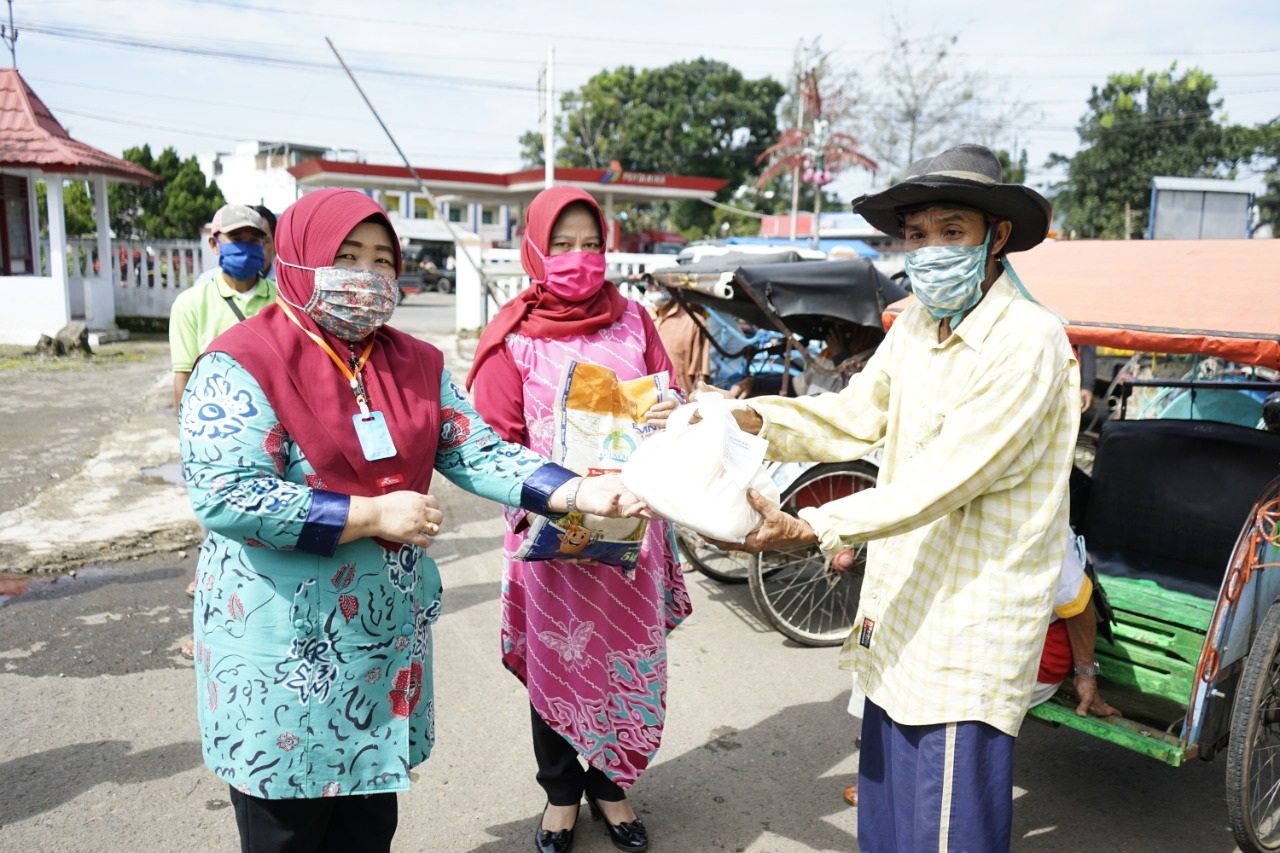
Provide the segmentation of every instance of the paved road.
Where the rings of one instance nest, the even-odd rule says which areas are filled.
[[[194,550],[158,545],[122,562],[99,561],[70,575],[45,576],[0,606],[0,704],[5,736],[0,739],[0,851],[155,851],[239,849],[224,787],[203,767],[199,753],[191,665],[176,654],[179,641],[189,633],[191,606],[180,590],[194,567]],[[855,849],[855,813],[841,802],[839,790],[854,780],[857,719],[846,712],[849,679],[835,668],[835,650],[797,647],[760,623],[745,586],[723,586],[696,574],[688,576],[695,613],[671,638],[670,720],[659,759],[633,791],[633,800],[652,831],[654,853],[851,851]],[[440,853],[525,851],[543,802],[534,781],[524,693],[498,660],[498,607],[501,521],[493,507],[442,482],[438,490],[449,521],[433,548],[445,579],[445,612],[435,629],[439,743],[413,790],[401,798],[401,827],[394,850]],[[1048,853],[1091,851],[1232,851],[1223,798],[1223,761],[1172,769],[1090,738],[1029,723],[1019,741],[1016,769],[1015,850]],[[451,297],[412,296],[397,321],[432,338]],[[583,810],[578,853],[613,850]],[[85,400],[107,387],[141,389],[145,375],[84,384]],[[109,434],[98,443],[97,455],[114,456],[121,445]],[[71,469],[37,500],[82,476]],[[0,421],[5,447],[13,437],[8,422]]]

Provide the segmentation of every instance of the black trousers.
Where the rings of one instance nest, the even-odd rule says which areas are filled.
[[[599,801],[620,801],[626,798],[625,791],[609,779],[603,772],[592,766],[584,768],[575,748],[541,718],[531,704],[532,729],[534,752],[538,767],[537,780],[546,792],[549,804],[559,806],[577,805],[585,793]]]
[[[240,834],[242,853],[389,853],[398,821],[398,803],[395,793],[343,796],[312,799],[285,799],[269,800],[244,794],[232,788],[230,794]]]

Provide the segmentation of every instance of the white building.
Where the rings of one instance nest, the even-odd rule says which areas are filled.
[[[216,181],[227,202],[254,205],[263,204],[277,215],[315,185],[301,186],[290,169],[308,160],[316,159],[334,163],[363,164],[364,160],[356,151],[277,141],[248,140],[237,143],[233,151],[197,155],[197,160],[207,181]],[[442,203],[440,215],[464,229],[478,234],[484,245],[505,244],[512,239],[515,223],[511,207],[504,204],[473,202],[456,199]],[[352,180],[349,185],[367,192],[384,206],[390,214],[408,219],[433,219],[436,215],[424,194],[408,189],[373,189],[361,180]]]
[[[233,151],[197,155],[197,161],[207,181],[216,181],[228,203],[264,205],[277,215],[301,196],[298,184],[287,168],[309,159],[339,154],[323,146],[300,145],[286,142],[252,141],[240,141]]]

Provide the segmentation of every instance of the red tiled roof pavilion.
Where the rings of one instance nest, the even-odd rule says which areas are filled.
[[[72,138],[14,68],[0,68],[0,169],[9,168],[37,169],[50,174],[64,173],[69,177],[77,175],[101,174],[113,179],[133,183],[151,184],[158,177],[136,164],[108,154]]]

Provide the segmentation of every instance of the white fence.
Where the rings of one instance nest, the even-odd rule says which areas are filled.
[[[153,242],[111,241],[107,270],[102,270],[95,239],[68,240],[68,277],[71,282],[84,281],[85,285],[69,287],[71,317],[84,317],[86,285],[101,274],[110,274],[115,316],[167,319],[174,301],[180,293],[191,287],[205,270],[203,244],[198,240],[174,240]],[[504,303],[528,287],[530,283],[520,267],[518,249],[484,249],[481,262],[491,286],[485,290],[480,287],[480,280],[463,258],[459,257],[459,303],[481,307],[478,317],[473,307],[466,311],[460,306],[456,320],[458,329],[483,326]],[[624,284],[626,277],[675,264],[675,255],[607,253],[607,274],[630,296],[638,296],[640,291]],[[41,269],[47,271],[49,247],[47,242],[40,245]]]
[[[484,321],[495,315],[502,305],[529,287],[530,283],[520,266],[518,249],[485,249],[481,260],[489,286],[484,295],[485,305]],[[642,294],[643,284],[634,285],[627,283],[630,277],[664,267],[676,265],[675,255],[662,254],[606,253],[606,275],[619,286],[625,295],[636,298]]]
[[[107,270],[101,268],[96,239],[72,239],[67,242],[67,274],[70,281],[95,279],[102,274],[110,274],[116,316],[167,318],[176,296],[191,286],[205,269],[200,240],[171,240],[145,243],[138,241],[111,241]],[[84,287],[70,287],[71,313],[73,317],[85,317]],[[49,243],[44,241],[39,248],[42,274],[48,275]]]

